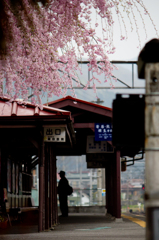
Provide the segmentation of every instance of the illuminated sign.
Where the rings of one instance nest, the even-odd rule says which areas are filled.
[[[65,127],[44,127],[44,141],[47,142],[65,142],[66,140],[66,132]]]
[[[110,123],[95,123],[95,141],[112,141],[112,124]]]

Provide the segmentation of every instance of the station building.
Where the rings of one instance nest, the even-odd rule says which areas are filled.
[[[105,168],[106,176],[106,206],[107,212],[117,218],[121,218],[120,182],[120,152],[113,147],[111,140],[107,139],[103,141],[95,141],[95,133],[98,128],[104,128],[111,125],[112,117],[112,109],[68,96],[47,104],[40,108],[28,102],[17,101],[9,102],[7,98],[0,99],[0,132],[1,136],[0,141],[0,209],[2,212],[4,208],[4,202],[6,202],[5,206],[11,211],[13,209],[24,209],[32,205],[31,200],[32,174],[32,170],[38,163],[39,175],[39,185],[38,230],[43,231],[50,228],[58,222],[57,199],[57,184],[56,161],[56,156],[71,156],[86,155],[87,168]]]

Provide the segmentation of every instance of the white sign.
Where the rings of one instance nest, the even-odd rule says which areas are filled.
[[[65,142],[66,140],[66,132],[65,127],[44,127],[44,141],[47,142]]]
[[[95,136],[91,135],[92,136],[87,136],[87,147],[86,152],[89,153],[113,153],[114,151],[113,147],[108,143],[106,142],[108,141],[95,141]]]
[[[87,168],[105,168],[106,167],[106,163],[104,162],[87,162]]]
[[[106,159],[106,154],[104,153],[90,153],[86,154],[86,161],[89,162],[95,161],[96,162],[103,162],[104,161],[105,163]]]

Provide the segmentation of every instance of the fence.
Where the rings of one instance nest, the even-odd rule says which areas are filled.
[[[68,206],[100,206],[105,205],[105,200],[106,198],[105,193],[105,189],[100,189],[94,188],[92,189],[74,189],[73,194],[69,196],[68,197]]]

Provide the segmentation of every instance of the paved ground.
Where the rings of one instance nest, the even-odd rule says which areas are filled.
[[[60,224],[53,229],[55,230],[44,232],[38,233],[37,231],[38,229],[36,223],[31,225],[26,225],[23,223],[15,225],[16,226],[9,227],[5,230],[0,230],[0,240],[6,239],[10,240],[11,239],[19,239],[28,240],[37,239],[41,240],[45,239],[60,240],[145,240],[145,228],[140,225],[134,221],[132,222],[133,218],[129,214],[128,218],[123,218],[123,221],[115,221],[113,218],[107,217],[103,214],[97,215],[99,214],[81,214],[72,214],[67,218],[59,218]],[[127,219],[131,217],[131,220]]]

